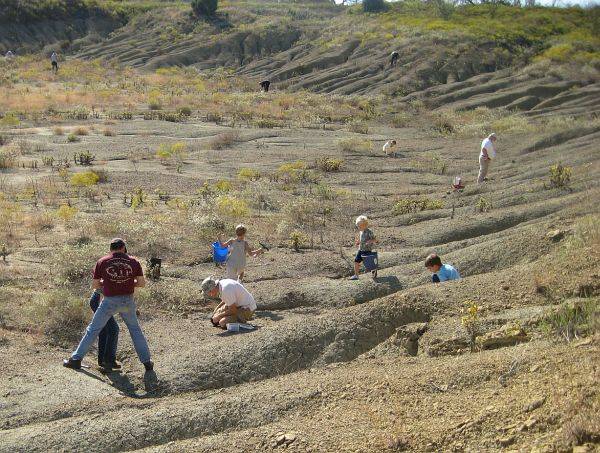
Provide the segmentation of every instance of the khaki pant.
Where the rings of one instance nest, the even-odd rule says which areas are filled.
[[[236,313],[234,315],[231,309],[228,306],[224,305],[218,307],[213,314],[213,319],[217,318],[220,322],[220,320],[225,319],[225,323],[233,323],[237,322],[244,323],[248,322],[253,319],[254,311],[247,309],[242,308],[238,308]]]
[[[486,177],[488,173],[489,167],[491,161],[483,156],[480,156],[479,159],[480,168],[477,182],[482,183]]]

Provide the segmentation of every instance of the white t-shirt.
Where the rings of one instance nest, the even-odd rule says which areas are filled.
[[[496,151],[493,142],[488,137],[483,140],[483,142],[482,140],[480,157],[484,155],[483,149],[487,150],[487,154],[490,159],[494,159],[496,156]]]
[[[254,311],[257,309],[257,305],[252,295],[246,290],[244,286],[235,280],[231,279],[221,279],[219,282],[221,300],[228,306],[236,305],[238,307],[248,309]]]
[[[393,145],[391,141],[387,141],[383,146],[383,151],[386,155],[391,153],[393,148],[396,146],[394,145]]]
[[[51,62],[57,62],[57,57],[56,53],[53,53],[51,56]]]

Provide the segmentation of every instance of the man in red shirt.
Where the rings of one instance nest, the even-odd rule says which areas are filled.
[[[144,364],[146,371],[152,371],[153,367],[147,342],[138,322],[133,294],[136,287],[144,287],[146,283],[141,266],[138,260],[127,254],[125,240],[116,237],[110,244],[110,253],[98,260],[93,272],[93,289],[102,289],[104,297],[87,328],[84,336],[70,358],[63,361],[63,365],[68,368],[81,369],[81,361],[98,336],[112,315],[119,313],[128,328],[136,351],[140,360]]]

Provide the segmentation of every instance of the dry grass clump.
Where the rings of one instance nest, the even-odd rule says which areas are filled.
[[[83,127],[77,127],[73,132],[75,135],[80,136],[85,136],[89,135],[89,131],[87,128]]]
[[[108,137],[112,137],[116,136],[116,134],[114,130],[107,128],[106,127],[103,131],[103,135]]]
[[[239,139],[239,134],[232,132],[227,132],[216,135],[215,137],[211,138],[208,144],[209,148],[215,150],[220,150],[228,148],[235,144]]]
[[[81,299],[66,290],[51,290],[36,297],[31,316],[32,325],[38,326],[47,338],[50,344],[65,347],[72,347],[79,339],[87,322],[91,310],[86,309],[85,305]]]
[[[337,144],[338,148],[343,152],[370,152],[374,146],[370,140],[366,140],[354,138],[344,139],[338,141]]]
[[[405,199],[401,199],[396,202],[393,208],[393,213],[396,215],[400,215],[418,212],[426,210],[433,210],[442,209],[444,205],[443,201],[427,198],[409,198]]]
[[[200,291],[197,283],[184,279],[164,278],[160,281],[150,283],[147,287],[139,290],[136,295],[136,301],[142,309],[145,307],[149,307],[167,310],[174,310],[178,311],[192,305],[196,305],[201,301]]]
[[[367,124],[362,122],[353,122],[348,125],[348,131],[361,134],[368,134],[369,130],[369,128]]]
[[[7,169],[14,168],[17,166],[20,153],[17,147],[10,145],[0,148],[0,169]]]
[[[75,283],[80,283],[89,280],[91,270],[99,257],[105,252],[104,248],[97,244],[84,244],[79,246],[65,245],[53,249],[50,258],[50,264],[49,268],[53,270],[53,276],[57,284],[64,285]]]
[[[53,134],[59,136],[65,135],[64,134],[64,129],[62,127],[58,126],[53,128]]]

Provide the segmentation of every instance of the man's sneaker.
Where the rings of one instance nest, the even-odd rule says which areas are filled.
[[[81,360],[78,360],[71,358],[67,359],[63,359],[63,366],[69,368],[74,369],[76,370],[81,369]]]
[[[149,371],[153,371],[154,365],[152,361],[150,361],[143,363],[144,366],[146,371],[149,372]]]
[[[359,276],[355,275],[354,275],[348,279],[354,281],[359,280]]]

